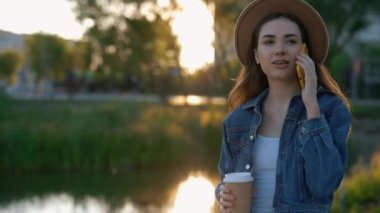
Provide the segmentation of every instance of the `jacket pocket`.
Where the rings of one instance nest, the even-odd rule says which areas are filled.
[[[300,201],[304,203],[315,203],[316,201],[316,200],[311,194],[307,185],[306,180],[304,166],[304,162],[299,152],[297,157],[298,165],[298,173],[299,181],[298,179],[299,185],[299,191]]]
[[[234,127],[236,128],[231,128],[227,129],[227,142],[230,149],[233,155],[233,156],[237,157],[248,144],[249,146],[249,127]]]

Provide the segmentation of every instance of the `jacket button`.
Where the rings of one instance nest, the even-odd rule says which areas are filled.
[[[246,170],[249,170],[251,168],[250,164],[246,164],[245,166]]]
[[[250,135],[249,138],[250,141],[253,141],[254,139],[253,135]]]

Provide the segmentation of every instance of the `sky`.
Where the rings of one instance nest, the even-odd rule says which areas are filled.
[[[73,39],[77,40],[81,38],[86,29],[85,24],[81,24],[77,21],[73,12],[74,3],[67,0],[0,0],[0,29],[20,34],[31,34],[39,32],[54,34],[67,39]],[[181,65],[190,72],[196,71],[195,70],[214,61],[214,49],[212,45],[214,40],[213,21],[213,16],[202,0],[176,0],[184,9],[177,14],[172,24],[174,35],[175,33],[181,46],[180,61]],[[168,4],[169,0],[158,0],[163,5]]]
[[[41,32],[58,35],[67,39],[80,39],[82,36],[86,28],[85,26],[76,21],[74,13],[72,11],[73,3],[66,0],[0,0],[0,29],[16,33],[22,33],[29,34]]]

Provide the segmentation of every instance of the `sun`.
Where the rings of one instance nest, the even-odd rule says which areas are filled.
[[[173,32],[177,37],[181,48],[180,61],[181,66],[190,73],[192,73],[205,66],[214,62],[215,58],[213,45],[215,34],[213,29],[214,23],[213,13],[202,0],[177,0],[177,2],[180,6],[183,9],[175,15],[172,25]]]

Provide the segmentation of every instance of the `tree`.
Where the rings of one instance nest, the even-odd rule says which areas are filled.
[[[91,69],[92,58],[94,50],[89,42],[85,40],[82,40],[78,41],[73,41],[69,42],[69,44],[66,50],[66,54],[70,55],[64,60],[66,60],[65,64],[72,64],[73,67],[75,67],[80,70],[86,70]]]
[[[55,79],[59,79],[62,75],[67,65],[68,47],[67,41],[57,36],[39,33],[28,36],[26,39],[26,47],[28,55],[28,61],[32,70],[36,72],[37,78],[38,80],[42,77],[52,77]]]
[[[380,10],[380,5],[379,1],[364,0],[350,0],[342,1],[320,0],[308,0],[309,3],[315,7],[317,11],[321,14],[327,25],[329,33],[330,39],[329,57],[328,58],[327,63],[329,63],[329,59],[343,50],[344,46],[354,37],[354,35],[364,29],[370,24],[368,20],[368,16],[371,12],[375,14],[379,14]]]
[[[10,49],[8,49],[0,53],[0,78],[10,78],[20,67],[22,63],[23,59],[21,53],[16,50]]]
[[[94,49],[94,53],[99,60],[96,68],[97,72],[108,76],[115,81],[119,82],[120,86],[126,89],[136,89],[142,91],[151,91],[155,89],[155,84],[158,76],[163,75],[169,71],[171,67],[178,67],[178,56],[179,48],[176,39],[173,35],[169,24],[170,18],[163,18],[160,14],[164,11],[156,5],[156,1],[152,0],[139,1],[135,0],[108,0],[106,5],[103,1],[85,0],[73,0],[76,5],[76,10],[77,17],[80,21],[91,20],[93,24],[86,33],[86,37]]]
[[[213,71],[213,77],[216,84],[216,90],[225,94],[231,87],[233,83],[230,79],[236,77],[240,68],[234,52],[234,26],[240,12],[251,0],[234,1],[236,0],[204,0],[205,3],[209,5],[210,8],[214,8],[214,24],[215,40],[214,44],[215,50],[215,61]]]

